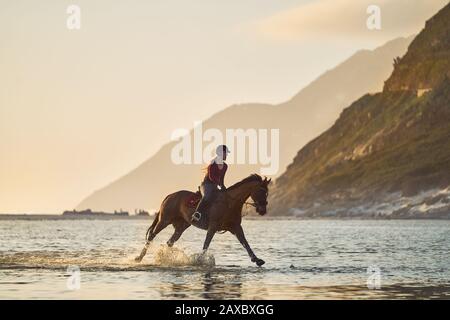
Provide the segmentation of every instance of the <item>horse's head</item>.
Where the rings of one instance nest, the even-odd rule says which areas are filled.
[[[250,195],[254,203],[256,210],[256,212],[260,214],[261,215],[265,215],[267,212],[267,207],[268,201],[267,203],[268,193],[268,185],[270,184],[271,180],[266,178],[259,183],[259,184]]]

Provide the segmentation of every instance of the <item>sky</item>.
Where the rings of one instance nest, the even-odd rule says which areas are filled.
[[[372,49],[398,36],[408,36],[422,30],[425,21],[446,4],[448,0],[240,0],[198,0],[194,1],[170,0],[39,0],[0,0],[0,213],[57,213],[74,207],[86,196],[130,171],[154,154],[170,137],[175,128],[192,128],[194,121],[205,119],[232,104],[250,102],[280,103],[287,100],[322,73],[332,68],[360,49]],[[378,4],[381,10],[381,30],[369,30],[365,24],[369,14],[365,11],[370,4]],[[66,23],[68,18],[67,7],[73,4],[80,7],[81,26],[80,30],[68,30]]]

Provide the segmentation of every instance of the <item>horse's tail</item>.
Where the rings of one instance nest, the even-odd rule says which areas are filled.
[[[155,217],[152,224],[151,225],[148,229],[146,233],[146,234],[145,238],[147,242],[149,239],[150,234],[152,233],[155,227],[158,222],[160,214],[160,211],[155,214]]]

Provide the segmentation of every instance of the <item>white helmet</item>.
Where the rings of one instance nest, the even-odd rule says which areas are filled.
[[[227,146],[225,145],[219,145],[216,149],[216,154],[219,156],[223,156],[224,153],[230,153],[230,152]]]

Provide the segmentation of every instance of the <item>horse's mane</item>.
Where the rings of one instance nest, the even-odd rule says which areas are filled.
[[[229,190],[234,189],[242,185],[243,184],[250,182],[257,181],[257,182],[261,182],[263,181],[262,177],[257,174],[251,174],[251,175],[238,182],[234,184],[228,188]]]

